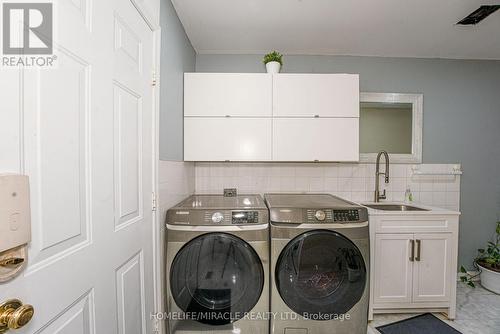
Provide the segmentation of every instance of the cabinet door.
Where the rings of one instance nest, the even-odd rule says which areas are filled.
[[[271,133],[272,129],[271,125],[272,121],[270,118],[212,118],[188,117],[184,119],[184,160],[189,161],[223,161],[227,160],[236,161],[262,161],[271,160]]]
[[[184,116],[236,116],[259,117],[271,117],[272,113],[272,75],[266,74],[244,73],[186,73],[184,77]]]
[[[355,118],[275,118],[273,121],[273,160],[278,161],[359,161],[359,119]]]
[[[311,117],[315,115],[322,117],[359,117],[359,75],[355,74],[278,74],[273,76],[273,115],[276,117]]]
[[[387,303],[410,303],[412,299],[412,270],[411,251],[411,241],[413,238],[413,234],[376,234],[375,239],[374,270],[374,304]]]
[[[413,302],[450,301],[451,270],[456,268],[451,268],[452,258],[452,233],[445,233],[437,234],[415,234],[416,246],[413,279]]]

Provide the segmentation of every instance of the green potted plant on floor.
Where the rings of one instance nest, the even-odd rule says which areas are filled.
[[[500,294],[500,222],[496,222],[496,236],[493,241],[488,242],[486,249],[478,249],[479,254],[474,261],[474,265],[478,270],[480,274],[473,275],[469,274],[465,268],[461,266],[460,270],[463,275],[461,277],[461,281],[474,288],[475,286],[473,279],[479,275],[480,277],[481,285],[485,288],[497,294]]]
[[[272,52],[265,55],[263,59],[263,63],[264,63],[266,67],[267,73],[279,73],[281,67],[283,63],[283,55],[276,51],[272,51]]]

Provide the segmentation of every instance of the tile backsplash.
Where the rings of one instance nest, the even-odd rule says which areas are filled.
[[[331,193],[357,202],[368,201],[373,201],[375,182],[375,164],[319,163],[315,164],[307,163],[195,163],[195,183],[196,193],[206,194],[211,193],[222,194],[224,188],[237,188],[239,193],[294,192],[320,192]],[[422,164],[418,165],[392,164],[390,168],[390,182],[386,185],[382,175],[380,179],[380,185],[381,191],[386,190],[387,200],[392,201],[404,201],[407,187],[411,190],[414,202],[428,205],[456,210],[460,210],[460,175],[446,175],[460,169],[460,164]],[[414,167],[418,167],[419,175],[414,173]],[[440,175],[426,175],[422,173],[435,173]],[[381,164],[381,172],[386,167]]]

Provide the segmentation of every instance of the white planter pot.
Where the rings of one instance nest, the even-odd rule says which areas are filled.
[[[489,269],[485,268],[478,264],[479,268],[481,269],[480,280],[481,280],[481,284],[484,288],[493,292],[497,294],[500,294],[500,273],[493,271]]]
[[[271,74],[279,73],[280,71],[281,65],[280,63],[275,61],[271,61],[271,62],[266,63],[266,67],[267,73],[273,73]]]

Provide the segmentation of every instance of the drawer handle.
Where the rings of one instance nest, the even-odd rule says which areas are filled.
[[[409,240],[410,242],[411,251],[410,255],[411,254],[409,259],[412,263],[413,262],[415,258],[414,253],[414,242],[415,244],[414,240]]]
[[[421,259],[421,240],[416,240],[417,248],[417,254],[415,258],[416,261],[420,261]]]

